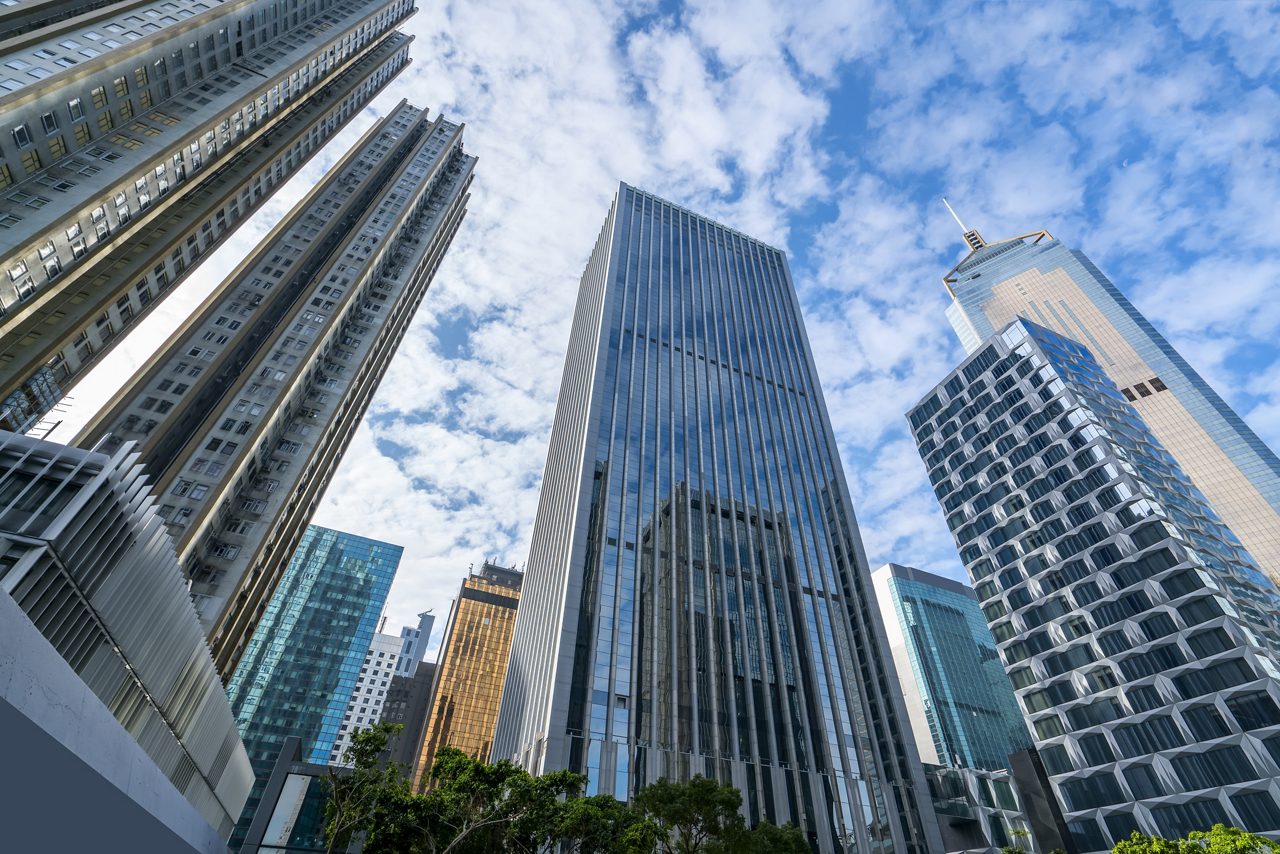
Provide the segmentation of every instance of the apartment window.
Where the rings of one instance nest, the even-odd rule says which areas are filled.
[[[208,494],[209,486],[204,484],[196,484],[190,491],[190,498],[194,500],[201,500]]]
[[[75,98],[68,101],[68,112],[74,123],[85,119],[85,113],[82,102],[80,98]]]
[[[128,79],[122,76],[117,78],[113,81],[113,85],[116,96],[122,98],[127,97],[129,90]]]
[[[172,494],[179,496],[184,496],[190,493],[191,489],[194,484],[190,481],[179,479],[171,490]]]
[[[19,149],[23,149],[31,145],[32,141],[27,125],[24,123],[16,126],[12,129],[12,135],[15,143]]]
[[[1159,377],[1153,377],[1150,381],[1151,387],[1157,392],[1162,392],[1167,390],[1167,387]]]
[[[41,118],[42,126],[46,136],[54,133],[60,128],[56,117],[53,112],[48,112],[43,114]]]

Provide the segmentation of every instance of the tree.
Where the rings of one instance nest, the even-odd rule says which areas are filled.
[[[635,797],[636,807],[656,823],[658,829],[657,850],[665,854],[694,854],[705,851],[710,840],[719,840],[743,824],[739,811],[742,800],[741,793],[732,786],[697,775],[687,783],[675,783],[662,779],[639,790]]]
[[[1117,842],[1113,849],[1113,854],[1280,854],[1280,844],[1244,830],[1219,823],[1214,825],[1209,831],[1192,831],[1186,838],[1171,840],[1156,836],[1147,836],[1135,830],[1128,839]]]
[[[370,730],[358,730],[345,757],[353,766],[347,771],[331,771],[326,836],[330,852],[342,850],[356,833],[364,833],[363,850],[368,854],[533,854],[558,846],[576,854],[806,854],[810,849],[803,835],[793,826],[778,827],[767,823],[749,829],[739,812],[743,797],[734,787],[698,776],[684,784],[662,780],[640,790],[630,805],[605,794],[586,798],[580,794],[586,778],[564,770],[535,777],[509,762],[484,763],[452,748],[441,748],[429,773],[430,790],[416,795],[398,767],[380,767],[388,738],[399,725],[380,724]]]
[[[326,806],[326,830],[327,854],[347,848],[354,833],[364,828],[369,816],[375,812],[381,799],[395,796],[400,789],[409,790],[398,767],[379,767],[390,737],[402,730],[402,725],[382,722],[368,729],[358,729],[354,732],[351,744],[343,754],[343,761],[352,767],[347,770],[330,767],[328,773],[330,796]]]
[[[739,811],[742,803],[741,793],[730,784],[717,782],[698,775],[686,783],[673,783],[664,779],[640,789],[635,798],[636,808],[647,817],[656,830],[656,850],[665,854],[790,854],[807,854],[810,848],[802,833],[793,826],[778,827],[766,822],[748,830]]]

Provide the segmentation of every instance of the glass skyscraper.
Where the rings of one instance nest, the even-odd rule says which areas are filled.
[[[940,844],[919,762],[909,734],[846,485],[785,256],[775,249],[623,183],[581,281],[495,739],[493,757],[517,761],[536,773],[565,767],[587,774],[589,790],[625,798],[657,778],[715,777],[739,787],[750,821],[796,822],[820,851],[939,851]]]
[[[1280,837],[1280,596],[1085,347],[1028,321],[1015,321],[986,342],[909,413],[910,424],[1000,653],[1079,852],[1107,850],[1134,830],[1176,838],[1218,822]]]
[[[921,758],[924,763],[994,771],[1009,768],[1008,755],[1031,746],[1030,737],[992,636],[972,589],[965,584],[911,567],[889,563],[872,572],[872,577]]]
[[[287,736],[301,737],[304,760],[327,765],[363,665],[403,551],[402,547],[313,525],[307,528],[226,689],[257,779],[233,842],[241,840],[261,796],[262,787]]]
[[[1017,318],[1025,318],[1085,345],[1189,478],[1273,581],[1280,583],[1280,460],[1115,286],[1082,252],[1070,249],[1044,231],[988,245],[975,230],[964,235],[973,251],[943,279],[953,300],[947,314],[967,351],[973,353],[980,343]]]

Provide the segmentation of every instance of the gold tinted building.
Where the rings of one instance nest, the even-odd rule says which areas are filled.
[[[419,784],[431,765],[438,750],[443,747],[455,747],[478,759],[488,761],[492,744],[522,581],[522,573],[486,562],[481,569],[466,578],[452,606],[438,658],[436,684],[413,777]]]

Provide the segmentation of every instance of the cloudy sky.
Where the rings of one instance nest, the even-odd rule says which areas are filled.
[[[525,559],[579,275],[621,179],[787,249],[870,557],[963,575],[901,414],[960,360],[961,351],[947,323],[941,275],[963,254],[959,231],[937,199],[944,193],[990,241],[1041,228],[1088,253],[1274,448],[1280,441],[1280,302],[1265,293],[1280,277],[1280,8],[1246,0],[1174,3],[882,3],[864,0],[662,2],[590,0],[419,0],[412,66],[249,225],[147,322],[147,330],[74,392],[81,413],[110,391],[111,381],[198,300],[375,118],[404,98],[466,123],[466,146],[480,157],[467,218],[314,521],[404,545],[406,552],[387,607],[391,632],[428,607],[443,615],[469,565],[491,557],[512,565]]]

